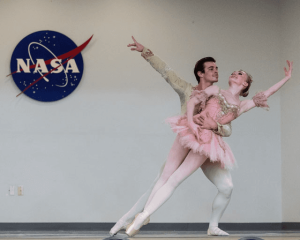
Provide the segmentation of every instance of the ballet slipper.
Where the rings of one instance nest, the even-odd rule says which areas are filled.
[[[127,226],[126,231],[125,233],[130,237],[132,237],[138,233],[140,229],[143,225],[147,225],[150,221],[150,217],[148,213],[147,215],[147,212],[143,212],[136,215],[134,221],[130,224]]]
[[[226,236],[230,235],[226,232],[222,230],[216,226],[214,227],[209,227],[207,231],[207,235],[212,236]]]

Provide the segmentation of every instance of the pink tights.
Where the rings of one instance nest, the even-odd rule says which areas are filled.
[[[169,199],[177,187],[188,177],[194,172],[204,163],[207,158],[206,156],[194,153],[188,149],[182,147],[179,141],[179,137],[177,136],[168,157],[163,171],[159,179],[153,189],[149,197],[145,207],[143,211],[150,215],[156,211],[161,205]]]

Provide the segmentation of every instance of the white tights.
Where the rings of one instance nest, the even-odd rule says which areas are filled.
[[[214,227],[218,226],[219,221],[228,205],[231,198],[231,194],[233,189],[233,185],[230,171],[222,168],[221,167],[219,163],[213,163],[208,160],[201,166],[201,167],[206,177],[217,187],[218,191],[218,193],[215,198],[212,205],[212,213],[209,225],[209,227]]]

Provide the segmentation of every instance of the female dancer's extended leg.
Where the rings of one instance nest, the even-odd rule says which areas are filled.
[[[181,143],[180,145],[178,134],[174,142],[170,151],[162,173],[160,177],[154,187],[149,197],[145,206],[146,209],[147,207],[152,200],[155,194],[167,181],[170,177],[179,167],[182,163],[186,157],[190,150],[190,149],[182,147]]]
[[[213,202],[212,209],[212,213],[208,231],[208,235],[230,235],[218,228],[218,223],[230,201],[233,188],[232,178],[231,177],[230,171],[222,168],[221,167],[220,163],[216,162],[214,163],[207,160],[201,167],[203,171],[206,176],[218,189],[218,193]]]
[[[168,156],[167,160],[163,166],[163,169],[161,170],[157,180],[154,181],[155,185],[146,191],[131,209],[124,215],[120,218],[110,231],[110,235],[112,236],[132,222],[136,214],[142,212],[145,207],[151,200],[159,188],[165,184],[168,179],[175,171],[178,168],[185,158],[190,150],[186,148],[183,148],[179,141],[179,137],[177,136],[173,144]]]
[[[165,184],[157,190],[152,199],[148,205],[141,214],[140,213],[131,226],[127,229],[126,233],[131,236],[131,235],[135,234],[138,229],[144,224],[145,220],[169,199],[175,190],[180,184],[182,182],[189,176],[194,172],[204,163],[207,158],[206,156],[195,153],[190,151],[187,156],[182,163],[174,173],[170,176]]]

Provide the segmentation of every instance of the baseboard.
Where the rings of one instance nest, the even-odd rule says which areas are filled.
[[[300,231],[300,223],[298,222],[283,222],[282,225],[282,230],[291,230]]]
[[[114,224],[115,223],[0,223],[0,231],[109,231]],[[300,231],[300,222],[284,222],[282,223],[220,223],[219,227],[228,231]],[[208,227],[208,223],[150,223],[143,227],[140,231],[206,231]]]

